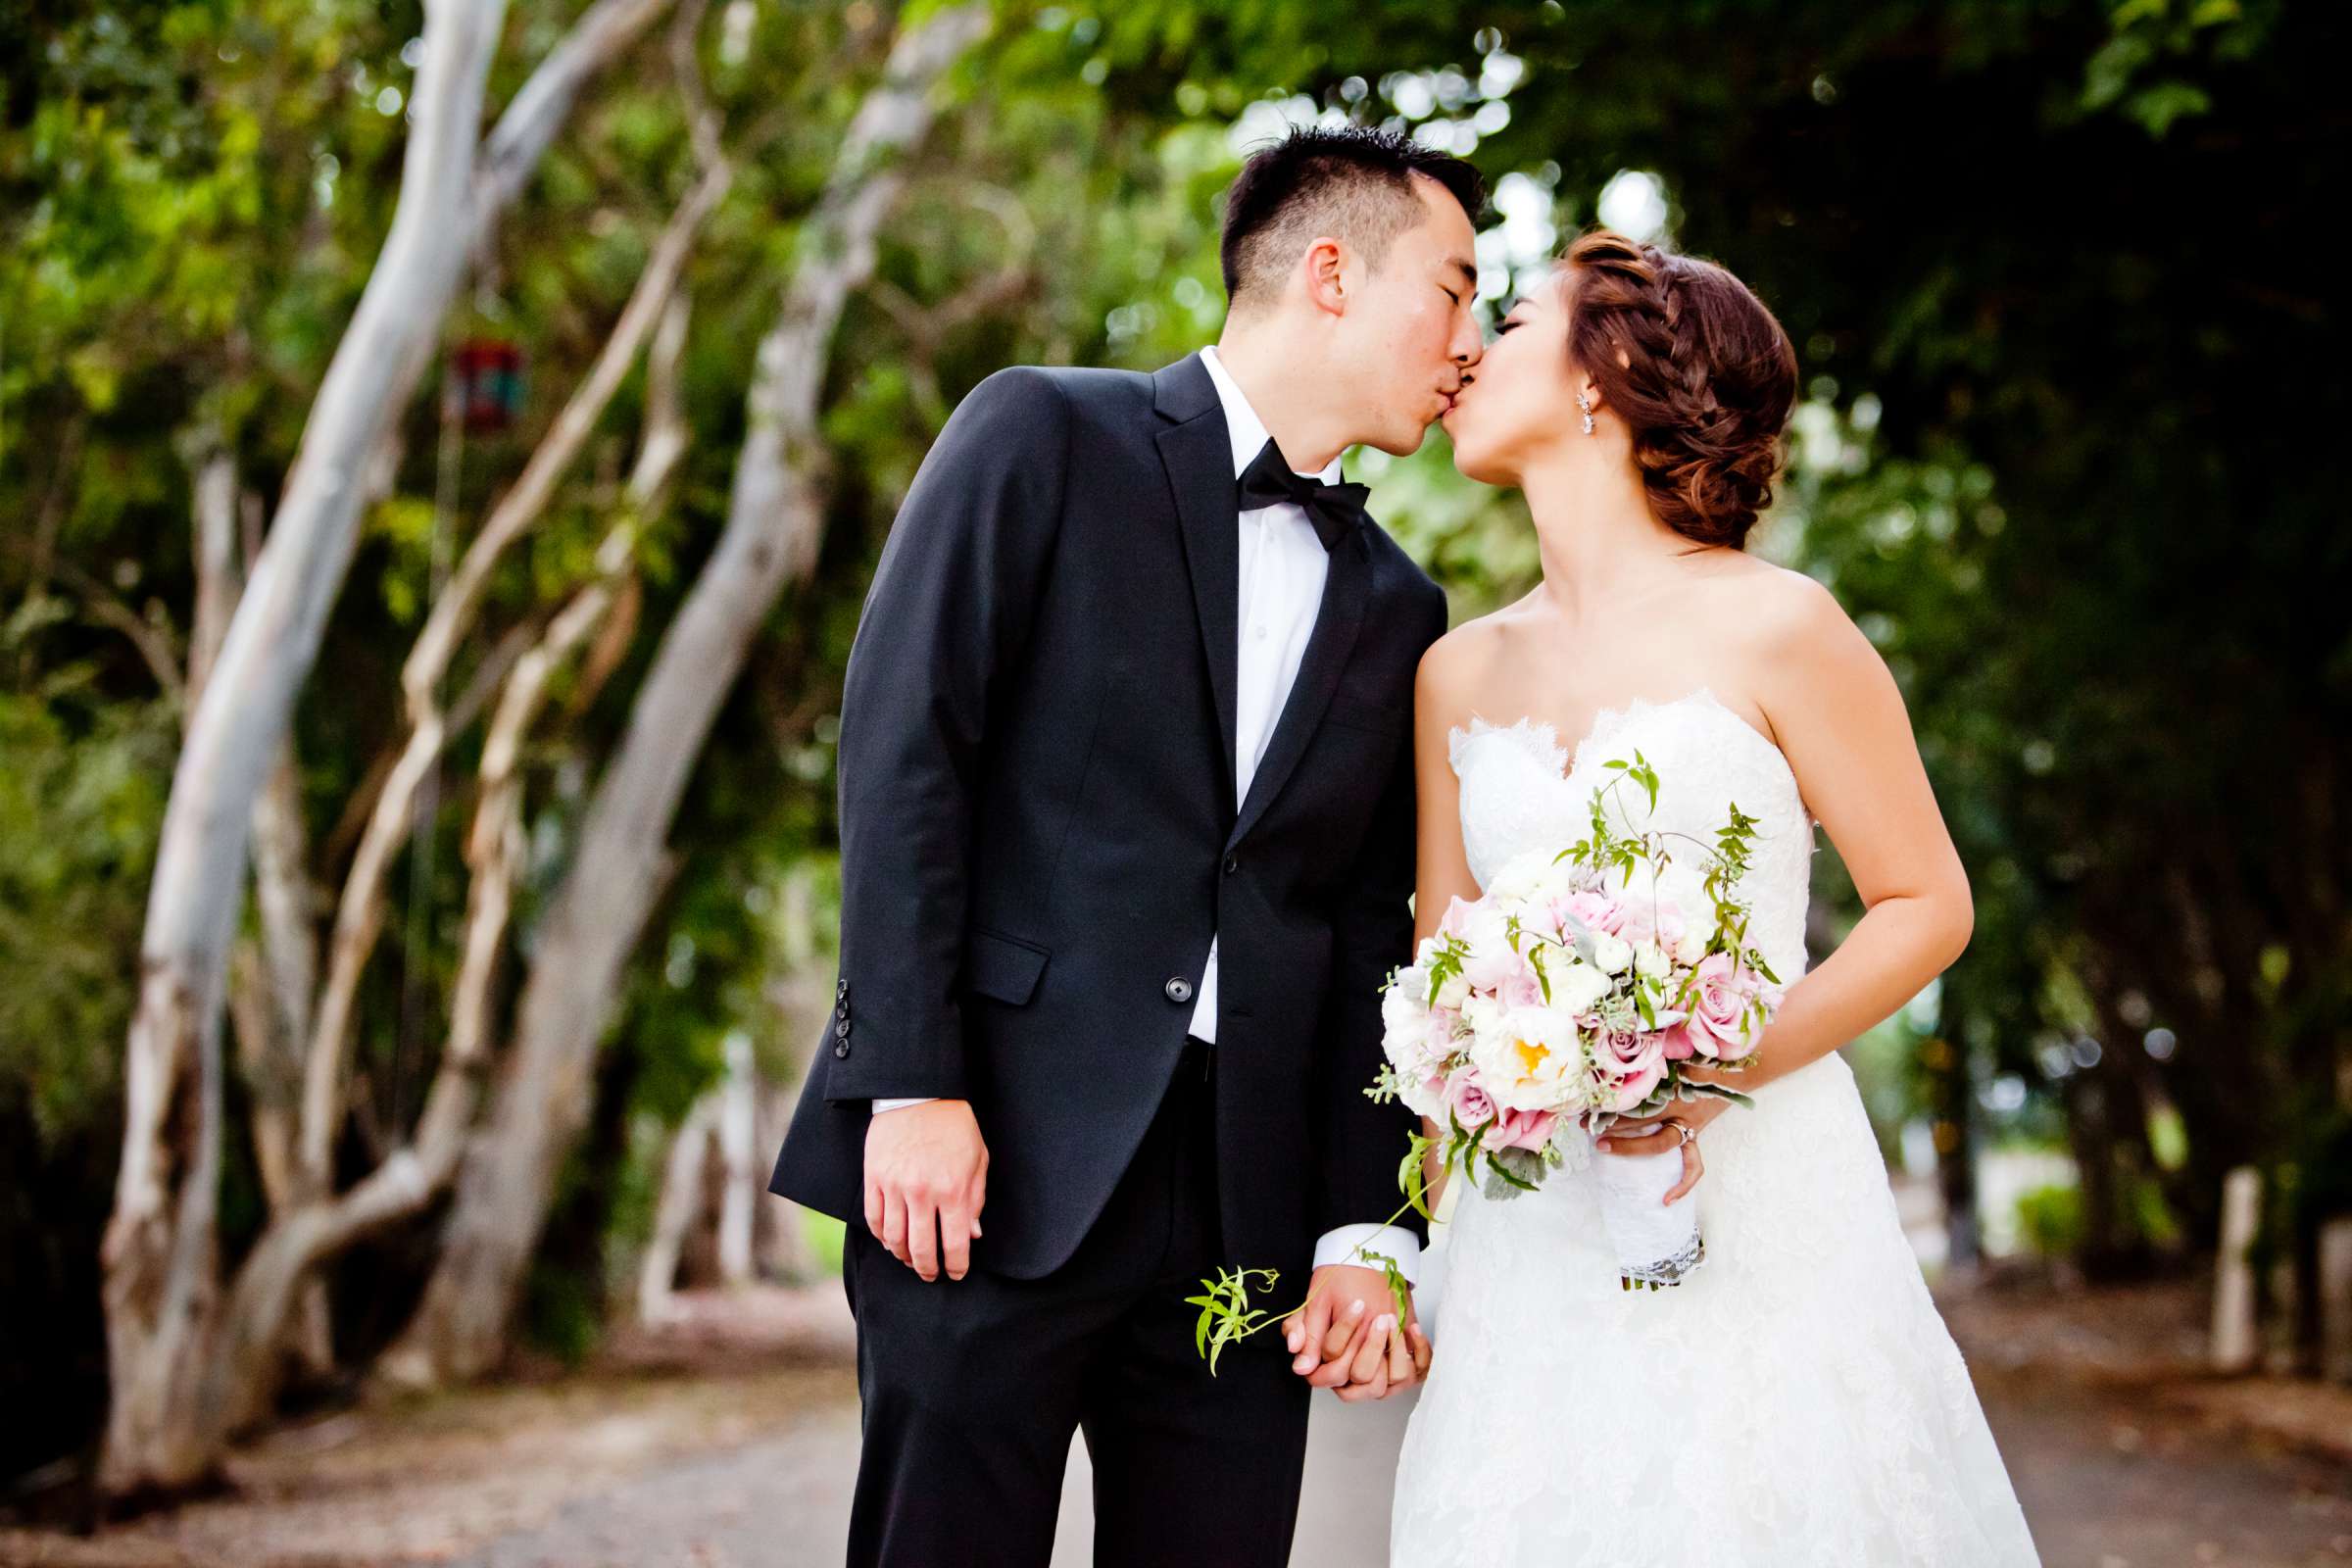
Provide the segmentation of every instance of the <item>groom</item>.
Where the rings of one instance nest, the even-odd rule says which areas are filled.
[[[1410,454],[1481,354],[1472,225],[1485,192],[1471,166],[1378,131],[1302,129],[1250,158],[1227,195],[1221,253],[1230,312],[1219,344],[1154,372],[1013,368],[989,376],[958,406],[918,472],[881,558],[848,666],[839,750],[843,906],[837,1003],[769,1186],[848,1222],[844,1279],[857,1319],[864,1438],[848,1552],[852,1564],[1046,1564],[1071,1433],[1084,1428],[1094,1472],[1099,1564],[1274,1565],[1290,1555],[1311,1386],[1404,1384],[1419,1372],[1378,1269],[1344,1260],[1360,1242],[1415,1270],[1419,1234],[1390,1227],[1410,1117],[1364,1096],[1381,1062],[1379,987],[1408,956],[1415,849],[1411,692],[1418,659],[1447,624],[1444,594],[1367,515],[1338,460],[1352,443]],[[1258,1305],[1308,1310],[1227,1352],[1212,1381],[1182,1299],[1223,1265],[1279,1269]]]

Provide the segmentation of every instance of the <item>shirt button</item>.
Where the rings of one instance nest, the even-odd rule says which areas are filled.
[[[1265,625],[1261,624],[1254,628],[1254,635],[1261,641],[1266,639],[1270,633]]]
[[[1164,993],[1171,1002],[1181,1004],[1191,1000],[1193,995],[1193,985],[1181,975],[1167,980],[1163,988]]]

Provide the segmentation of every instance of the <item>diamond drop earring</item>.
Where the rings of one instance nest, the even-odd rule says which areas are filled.
[[[1582,412],[1583,432],[1589,436],[1594,432],[1594,420],[1589,395],[1581,390],[1577,395],[1577,402]]]

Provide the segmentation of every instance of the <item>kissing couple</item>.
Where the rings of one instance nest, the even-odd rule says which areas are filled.
[[[857,1321],[863,1436],[847,1560],[910,1568],[1048,1563],[1073,1432],[1092,1457],[1098,1564],[1274,1568],[1290,1560],[1313,1391],[1356,1403],[1422,1387],[1395,1482],[1373,1478],[1398,1565],[2031,1565],[2034,1549],[1965,1370],[1908,1250],[1861,1102],[1838,1048],[1900,1007],[1967,946],[1971,897],[1886,665],[1824,588],[1743,548],[1770,496],[1798,375],[1787,333],[1725,269],[1601,228],[1579,236],[1487,336],[1476,312],[1483,179],[1469,164],[1371,128],[1301,128],[1251,155],[1225,196],[1220,252],[1229,312],[1218,342],[1158,370],[1011,367],[969,392],[921,465],[881,557],[849,662],[840,726],[841,960],[833,1006],[770,1190],[848,1221],[843,1279]],[[1701,830],[1729,795],[1760,827],[1742,892],[1787,996],[1741,1084],[1752,1103],[1704,1099],[1610,1127],[1591,1161],[1506,1202],[1466,1184],[1455,1206],[1440,1344],[1379,1263],[1417,1283],[1426,1229],[1396,1200],[1414,1115],[1365,1092],[1381,1069],[1385,981],[1512,856],[1576,834],[1592,780],[1636,746],[1666,779],[1653,825]],[[1409,455],[1441,422],[1468,478],[1523,492],[1544,570],[1526,598],[1450,630],[1446,595],[1370,515],[1341,464],[1351,445]],[[1625,1294],[1596,1210],[1597,1164],[1674,1158],[1704,1221],[1708,1260],[1670,1290]],[[1276,1271],[1282,1317],[1205,1364],[1186,1297],[1235,1267]],[[1869,911],[1832,959],[1808,975],[1803,932],[1815,824],[1833,836]]]

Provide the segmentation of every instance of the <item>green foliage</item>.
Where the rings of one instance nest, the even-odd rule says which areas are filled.
[[[2017,1200],[2018,1233],[2028,1247],[2043,1256],[2070,1255],[2081,1244],[2085,1230],[2081,1190],[2071,1183],[2044,1185],[2021,1194]]]

